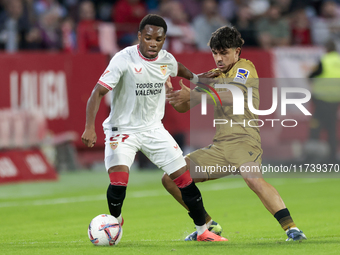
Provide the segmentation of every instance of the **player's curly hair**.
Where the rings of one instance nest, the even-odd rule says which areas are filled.
[[[167,30],[167,25],[165,21],[161,16],[154,14],[149,14],[145,16],[140,23],[139,27],[139,31],[142,32],[146,25],[152,25],[160,27],[163,27],[164,31],[164,34],[166,34]]]
[[[227,48],[235,48],[239,47],[241,48],[244,43],[244,41],[241,36],[239,32],[235,27],[223,26],[212,33],[212,35],[208,43],[208,46],[212,49],[220,51]]]

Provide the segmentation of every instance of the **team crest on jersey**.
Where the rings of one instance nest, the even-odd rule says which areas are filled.
[[[103,77],[108,73],[111,71],[107,70],[100,76]]]
[[[118,142],[111,142],[110,145],[111,149],[114,150],[118,147]]]
[[[166,75],[167,69],[167,65],[163,65],[159,67],[161,68],[160,69],[163,75]]]
[[[247,70],[243,68],[238,68],[237,71],[237,73],[233,81],[236,82],[240,83],[245,84],[248,78],[250,72]]]

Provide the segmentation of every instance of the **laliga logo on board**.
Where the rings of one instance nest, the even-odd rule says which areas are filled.
[[[68,95],[66,75],[64,71],[54,71],[50,70],[48,71],[43,71],[39,72],[33,71],[24,71],[20,73],[16,71],[12,71],[10,74],[10,100],[12,109],[24,109],[28,110],[35,109],[41,109],[47,119],[52,120],[61,118],[66,120],[69,116],[69,112]]]

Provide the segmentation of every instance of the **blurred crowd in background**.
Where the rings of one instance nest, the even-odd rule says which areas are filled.
[[[266,49],[277,46],[300,45],[322,45],[330,38],[340,45],[340,0],[180,0],[79,0],[0,0],[0,49],[10,52],[15,52],[19,50],[46,50],[73,53],[100,52],[113,54],[123,47],[136,43],[139,24],[142,18],[149,13],[158,13],[166,19],[168,26],[167,41],[164,47],[173,53],[204,51],[209,50],[207,43],[212,32],[224,25],[235,26],[241,33],[245,41],[245,47],[260,47]]]

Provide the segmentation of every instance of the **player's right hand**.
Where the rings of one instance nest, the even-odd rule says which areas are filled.
[[[83,133],[81,138],[83,143],[88,147],[93,147],[95,145],[97,138],[96,133],[94,129],[85,129],[84,133]]]

